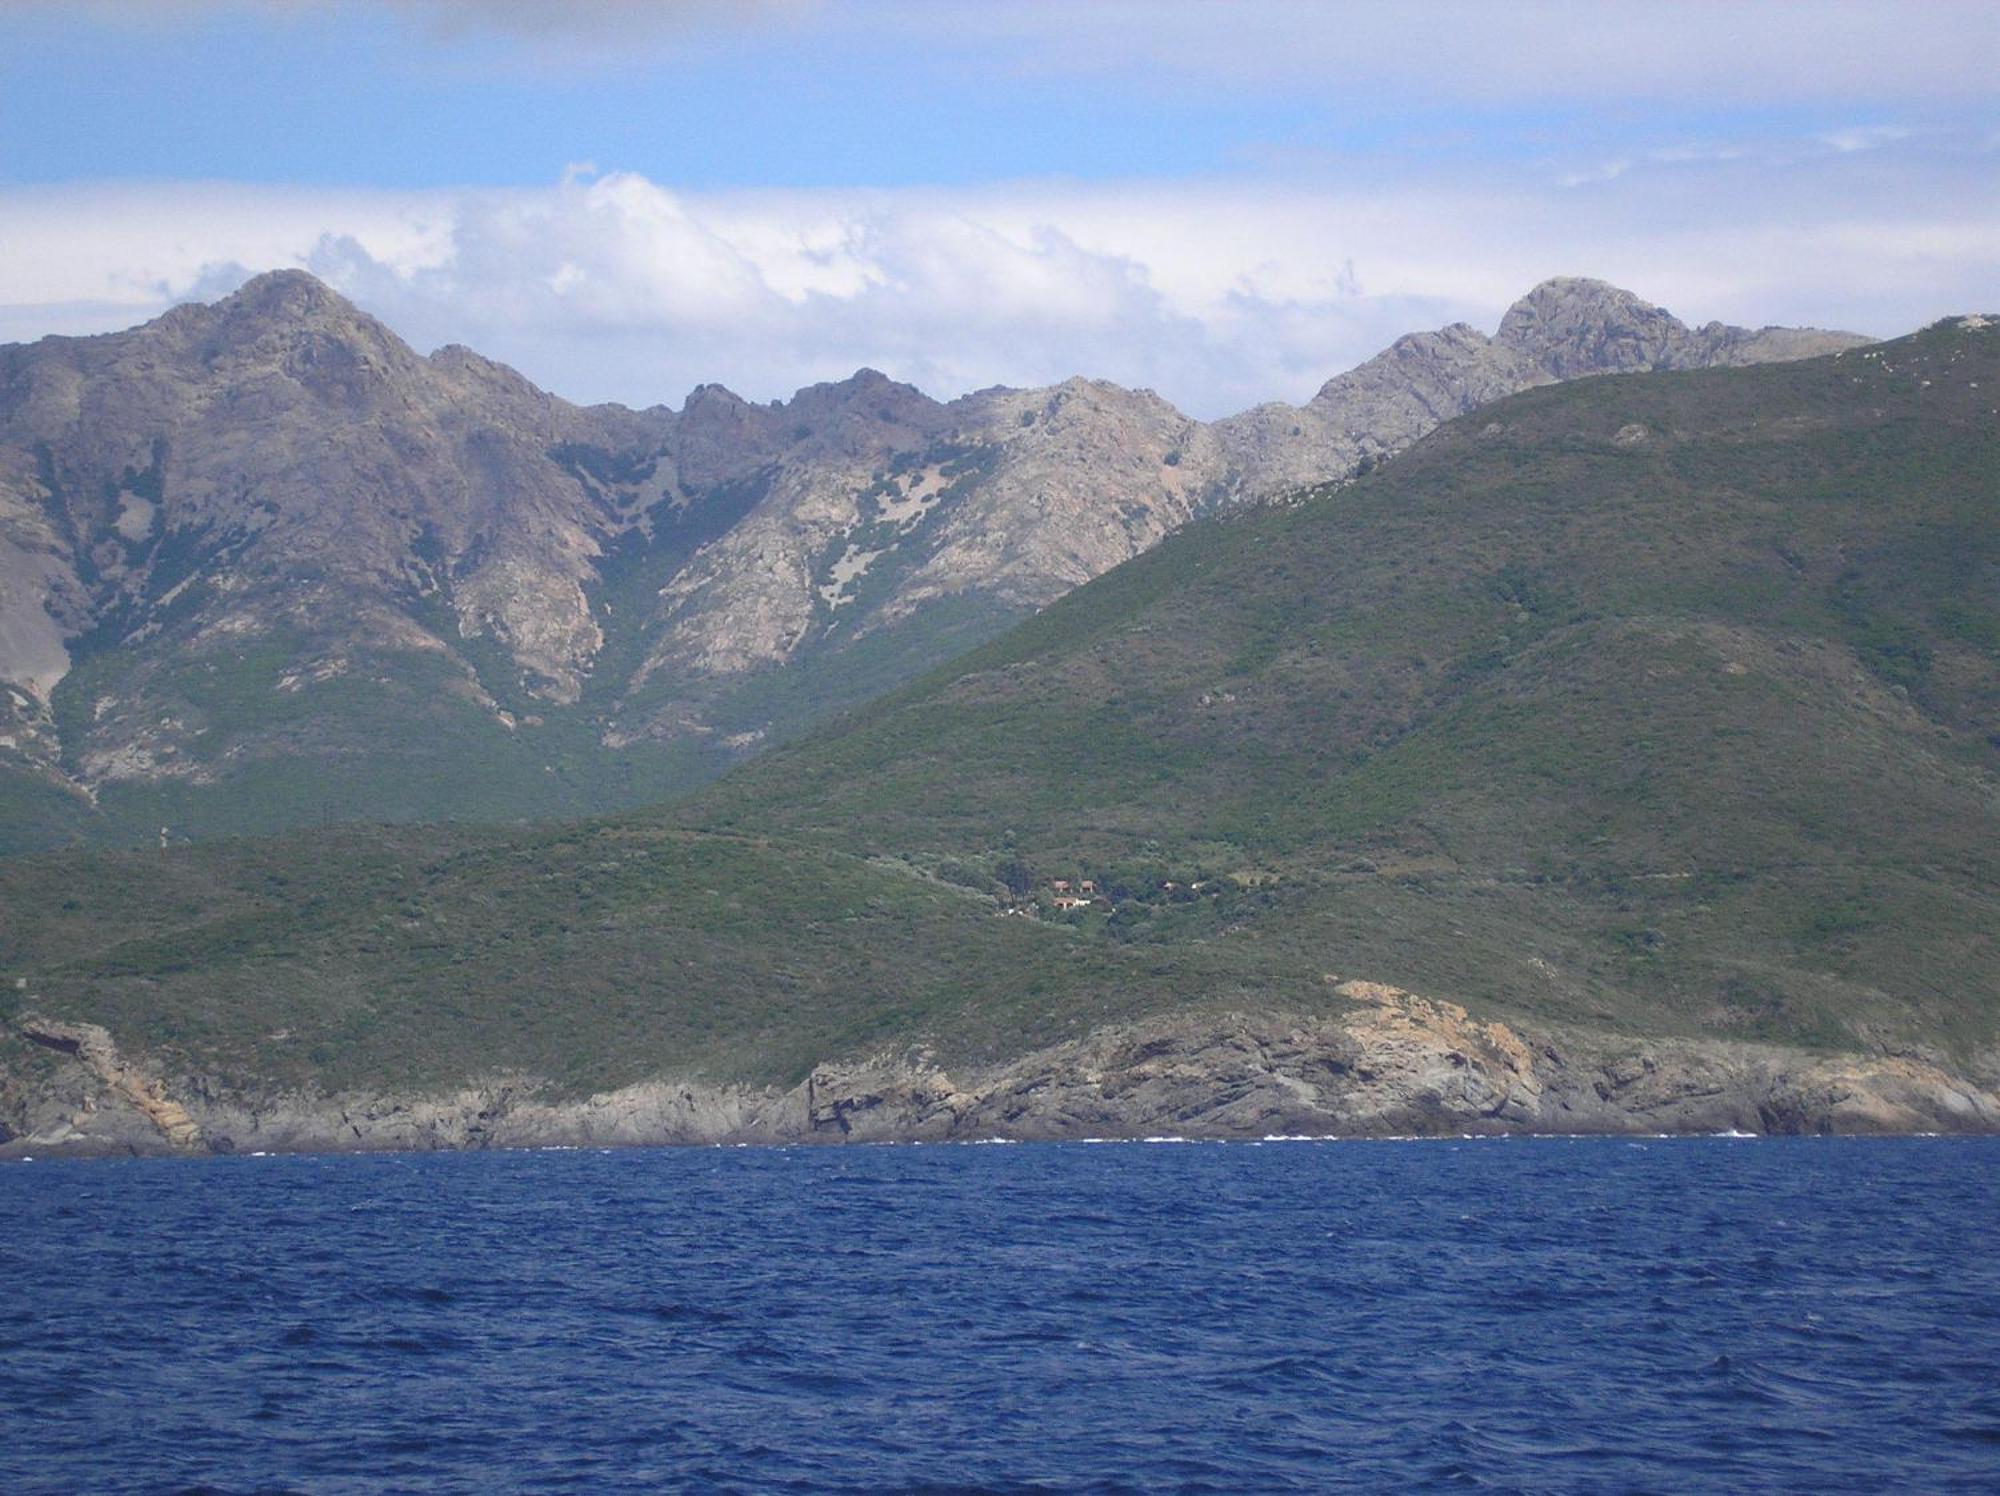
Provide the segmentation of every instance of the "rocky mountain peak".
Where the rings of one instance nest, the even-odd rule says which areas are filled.
[[[430,367],[468,390],[476,390],[497,398],[542,405],[560,403],[559,398],[542,391],[510,365],[486,357],[463,345],[449,344],[434,351],[426,361]]]
[[[361,316],[352,303],[307,271],[296,269],[277,269],[253,276],[234,292],[214,305],[218,313],[234,314],[254,313],[300,317],[314,315]]]
[[[864,365],[844,380],[813,386],[813,389],[848,392],[857,397],[890,388],[913,389],[912,387],[893,380],[883,372]]]
[[[749,439],[760,440],[776,419],[773,409],[747,401],[723,385],[711,383],[695,387],[687,396],[680,414],[680,428],[688,438],[699,442],[708,440]]]
[[[692,388],[684,403],[683,415],[691,419],[699,417],[705,419],[714,418],[724,413],[737,413],[747,409],[749,403],[720,383],[705,383]]]
[[[707,487],[760,462],[779,446],[776,429],[780,414],[769,407],[754,405],[718,383],[699,385],[689,393],[679,417],[679,467],[683,480],[695,487]]]
[[[208,308],[207,329],[212,337],[232,342],[310,332],[369,342],[401,342],[388,329],[311,274],[298,270],[280,270],[260,274]]]
[[[1542,282],[1507,310],[1494,342],[1528,355],[1557,380],[1584,374],[1643,370],[1670,362],[1689,335],[1686,326],[1665,310],[1604,281],[1581,277],[1558,277]]]
[[[231,378],[254,380],[276,374],[296,383],[315,397],[346,405],[369,402],[386,380],[406,380],[417,375],[422,361],[395,333],[304,270],[285,270],[261,274],[208,308],[205,319],[188,327],[194,333],[192,351],[208,370],[229,369]]]
[[[785,408],[794,420],[859,419],[867,423],[925,426],[942,407],[914,386],[893,380],[878,370],[864,367],[843,381],[818,384],[799,390]]]
[[[1444,370],[1453,378],[1458,367],[1480,357],[1494,340],[1461,321],[1436,330],[1406,334],[1359,368],[1331,377],[1316,394],[1311,404],[1328,408],[1348,398],[1358,384],[1390,380],[1399,389],[1417,379],[1435,377],[1435,371]]]
[[[1553,309],[1593,307],[1602,310],[1634,307],[1654,311],[1660,310],[1631,291],[1599,278],[1584,276],[1552,276],[1536,284],[1514,302],[1504,316],[1500,335],[1504,337],[1510,323],[1548,315]]]

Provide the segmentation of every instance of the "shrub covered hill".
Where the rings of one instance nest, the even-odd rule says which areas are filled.
[[[959,662],[735,773],[694,801],[607,821],[523,832],[362,829],[149,853],[43,855],[0,864],[9,1148],[304,1146],[674,1138],[1434,1130],[1994,1128],[2000,1115],[2000,320],[1964,317],[1897,341],[1795,364],[1590,379],[1515,395],[1449,424],[1365,478],[1188,528]]]

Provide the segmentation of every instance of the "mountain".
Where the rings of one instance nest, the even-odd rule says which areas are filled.
[[[1193,524],[958,661],[749,764],[682,804],[556,829],[354,828],[163,851],[43,854],[0,861],[0,1150],[412,1145],[717,1139],[1619,1130],[2000,1130],[2000,410],[2000,318],[1963,317],[1892,342],[1802,362],[1574,381],[1524,392],[1457,419],[1363,478]]]
[[[765,406],[704,385],[678,410],[571,406],[462,347],[423,356],[308,275],[279,271],[125,333],[0,348],[0,848],[258,831],[350,818],[495,819],[602,811],[686,791],[749,753],[952,657],[1209,511],[1359,470],[1456,413],[1504,393],[1582,374],[1790,358],[1859,341],[1839,334],[1685,327],[1657,308],[1596,281],[1549,281],[1510,311],[1492,340],[1462,326],[1406,339],[1296,409],[1274,405],[1204,426],[1150,393],[1077,378],[1047,391],[988,390],[944,405],[870,370]]]
[[[1286,485],[1306,485],[1349,475],[1407,446],[1440,423],[1511,393],[1589,375],[1743,366],[1817,356],[1859,345],[1861,338],[1809,329],[1766,328],[1755,331],[1713,323],[1692,330],[1658,307],[1602,281],[1572,277],[1547,280],[1510,308],[1492,339],[1463,323],[1404,337],[1367,363],[1332,379],[1303,407],[1269,404],[1217,423],[1217,434],[1251,492],[1269,492]]]

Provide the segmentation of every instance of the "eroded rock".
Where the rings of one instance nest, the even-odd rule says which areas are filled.
[[[1374,981],[1337,983],[1345,1010],[1313,1016],[1201,1014],[1112,1026],[998,1066],[957,1070],[918,1052],[823,1063],[792,1088],[656,1080],[584,1097],[564,1097],[533,1076],[508,1076],[439,1093],[402,1095],[243,1091],[192,1080],[171,1097],[161,1079],[122,1056],[102,1027],[38,1017],[20,1022],[25,1037],[74,1061],[24,1093],[19,1079],[0,1087],[10,1137],[0,1137],[0,1155],[121,1152],[410,1150],[507,1147],[1181,1136],[1195,1138],[1573,1133],[1883,1133],[2000,1131],[2000,1098],[1989,1082],[1933,1059],[1904,1054],[1834,1055],[1686,1037],[1642,1042],[1586,1032],[1537,1033]]]

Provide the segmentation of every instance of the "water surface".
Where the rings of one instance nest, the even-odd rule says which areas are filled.
[[[1941,1489],[2000,1484],[2000,1139],[1461,1142],[686,1150],[23,1164],[0,1171],[0,1491],[938,1490],[1713,1489]]]

